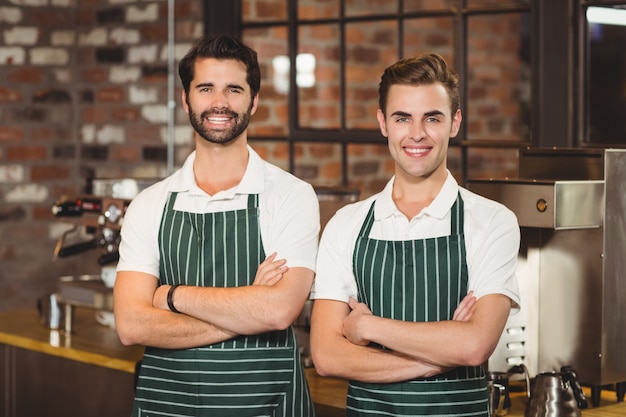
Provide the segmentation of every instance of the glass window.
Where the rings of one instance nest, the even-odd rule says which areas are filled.
[[[588,142],[602,144],[626,144],[626,56],[624,48],[626,44],[626,5],[610,7],[588,7],[586,14],[588,27],[587,58],[588,62],[587,83],[588,96],[587,100],[588,122],[586,138]]]
[[[322,1],[318,0],[297,0],[297,7],[298,19],[303,20],[315,20],[334,19],[339,18],[340,10],[340,0],[326,0]]]
[[[249,127],[250,136],[271,137],[287,137],[289,132],[288,125],[289,121],[288,112],[289,67],[287,67],[287,74],[285,74],[284,65],[280,64],[281,57],[288,57],[287,26],[271,26],[258,28],[244,29],[242,33],[242,40],[258,52],[258,57],[262,77],[259,104],[256,112],[252,117],[252,122]]]
[[[398,59],[397,33],[398,29],[397,21],[393,20],[380,20],[382,21],[350,23],[346,26],[346,55],[345,59],[346,99],[346,127],[360,129],[376,129],[378,125],[376,119],[376,112],[378,108],[378,97],[377,86],[384,69]]]
[[[298,89],[298,128],[339,129],[341,125],[341,91],[340,28],[338,24],[320,24],[318,25],[301,25],[298,30],[298,52],[296,56],[296,82]]]
[[[345,14],[347,17],[364,16],[377,16],[396,13],[398,12],[399,5],[399,1],[379,0],[345,0]]]
[[[442,0],[405,0],[403,4],[404,12],[411,13],[409,12],[425,11],[440,10],[444,10],[452,8],[458,1]]]
[[[528,140],[530,119],[529,115],[531,82],[530,59],[528,32],[528,22],[529,18],[527,13],[502,13],[498,14],[473,15],[468,18],[467,51],[467,76],[465,82],[466,99],[465,120],[467,132],[467,139],[518,141]]]
[[[466,4],[468,8],[500,8],[516,6],[528,6],[531,0],[466,0]]]
[[[416,56],[422,53],[429,52],[435,52],[441,55],[449,65],[454,65],[454,21],[452,17],[433,17],[427,18],[405,19],[403,26],[403,42],[404,48],[403,53],[404,57]]]
[[[247,0],[241,1],[242,7],[242,22],[246,23],[249,22],[263,22],[285,20],[287,20],[288,2],[284,0]]]

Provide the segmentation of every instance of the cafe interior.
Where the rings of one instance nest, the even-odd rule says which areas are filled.
[[[492,392],[491,416],[624,416],[626,380],[626,111],[626,0],[169,0],[5,0],[0,3],[0,415],[7,417],[129,416],[144,347],[122,345],[115,330],[112,289],[125,210],[138,192],[178,170],[193,148],[193,130],[182,106],[177,64],[196,38],[209,33],[234,33],[258,52],[262,78],[258,110],[250,120],[248,144],[267,161],[312,184],[319,198],[322,229],[338,208],[378,193],[393,175],[393,161],[377,125],[378,83],[383,70],[398,59],[432,51],[441,55],[460,74],[463,121],[458,135],[450,140],[447,167],[460,185],[506,205],[518,218],[521,234],[517,276],[522,300],[520,313],[510,316],[495,352],[484,365]],[[310,300],[294,325],[317,416],[346,416],[346,380],[317,375],[309,350]],[[531,405],[543,394],[543,407]]]

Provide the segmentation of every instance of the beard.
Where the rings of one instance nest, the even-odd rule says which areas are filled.
[[[243,133],[248,127],[251,115],[253,104],[251,103],[248,109],[245,113],[240,114],[228,109],[218,109],[214,108],[204,111],[200,114],[196,113],[189,105],[189,116],[190,122],[195,131],[205,140],[212,143],[221,144],[226,144],[233,141]],[[225,116],[233,118],[234,124],[228,128],[224,129],[210,129],[205,126],[203,121],[210,116]]]

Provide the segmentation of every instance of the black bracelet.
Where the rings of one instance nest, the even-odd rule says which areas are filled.
[[[167,296],[167,304],[170,310],[171,311],[175,313],[181,313],[175,308],[173,300],[173,296],[175,289],[180,285],[178,284],[174,285],[172,285],[169,289]]]

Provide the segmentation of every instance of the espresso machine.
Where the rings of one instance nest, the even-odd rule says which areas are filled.
[[[120,232],[125,212],[133,197],[142,189],[155,181],[128,179],[92,179],[90,186],[92,193],[86,194],[61,196],[51,207],[52,215],[59,221],[73,225],[61,235],[54,250],[54,259],[78,255],[93,250],[99,250],[100,254],[97,261],[101,268],[101,274],[86,274],[74,276],[61,276],[57,284],[57,300],[63,307],[63,327],[66,333],[71,333],[73,328],[74,307],[84,307],[93,309],[103,317],[108,317],[97,321],[106,321],[109,326],[114,326],[112,317],[113,305],[113,285],[115,277],[115,269],[119,256]]]
[[[623,309],[626,304],[626,280],[623,272],[626,267],[626,192],[626,149],[539,149],[527,148],[519,152],[519,178],[468,180],[468,189],[504,204],[516,214],[520,226],[521,236],[517,275],[521,294],[521,311],[516,315],[510,316],[499,343],[488,364],[490,370],[504,370],[513,365],[525,364],[532,377],[544,372],[556,371],[564,366],[572,366],[577,372],[580,383],[591,387],[593,405],[599,404],[601,388],[614,386],[618,401],[623,401],[626,384],[626,316]]]

